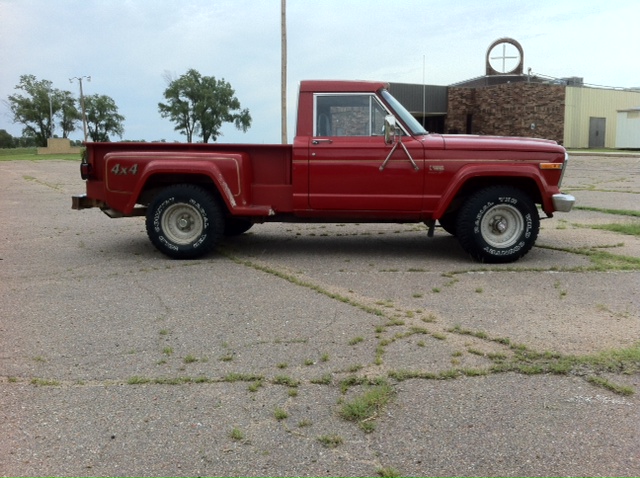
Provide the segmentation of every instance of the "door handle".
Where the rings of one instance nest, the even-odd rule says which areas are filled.
[[[314,139],[312,142],[313,145],[317,145],[321,143],[328,143],[330,144],[334,141],[330,139]]]

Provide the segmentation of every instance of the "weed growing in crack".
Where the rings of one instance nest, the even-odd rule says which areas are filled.
[[[318,441],[323,445],[328,448],[335,448],[344,442],[342,437],[338,435],[333,434],[331,435],[322,435],[318,437]]]
[[[245,437],[244,432],[238,428],[234,427],[229,434],[230,438],[235,441],[240,441],[244,439]]]
[[[274,416],[276,419],[276,420],[280,421],[285,419],[288,418],[288,414],[284,409],[280,408],[276,408],[274,411]]]
[[[342,418],[349,421],[357,422],[361,429],[367,433],[374,431],[375,427],[374,421],[382,410],[392,399],[395,393],[393,387],[385,382],[374,386],[367,387],[363,393],[354,397],[349,401],[344,402],[341,407],[339,413]]]
[[[604,378],[597,376],[587,376],[587,381],[595,385],[602,387],[615,393],[621,395],[630,395],[634,394],[634,390],[632,387],[619,385],[615,384]]]
[[[381,467],[376,470],[377,473],[380,477],[385,478],[396,478],[401,476],[400,474],[395,468],[391,467]]]

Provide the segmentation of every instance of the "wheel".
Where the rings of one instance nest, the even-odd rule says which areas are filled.
[[[441,227],[448,233],[454,236],[456,236],[457,221],[457,217],[454,213],[450,213],[442,216],[438,221]]]
[[[146,218],[146,227],[148,236],[156,248],[169,257],[177,259],[187,259],[199,257],[207,253],[216,245],[220,238],[223,230],[223,217],[217,202],[211,194],[202,188],[193,185],[183,184],[168,187],[160,192],[152,201],[148,208]]]
[[[240,218],[230,217],[225,219],[224,228],[224,235],[229,237],[234,236],[240,235],[249,230],[253,225],[252,221]]]
[[[480,190],[469,198],[464,204],[458,215],[457,230],[457,236],[463,249],[475,259],[481,262],[494,263],[503,263],[512,262],[524,256],[533,246],[538,236],[540,220],[536,206],[526,193],[514,187],[502,186],[496,186]]]

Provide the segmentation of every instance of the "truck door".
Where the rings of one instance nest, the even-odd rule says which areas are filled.
[[[384,142],[384,118],[388,113],[374,94],[318,94],[314,96],[314,136],[310,138],[309,151],[309,203],[311,208],[324,210],[381,211],[420,211],[422,207],[424,172],[424,152],[422,143],[407,135],[403,136],[403,143],[414,159],[419,169],[415,169],[403,149],[399,147],[381,171],[380,167],[393,147]]]

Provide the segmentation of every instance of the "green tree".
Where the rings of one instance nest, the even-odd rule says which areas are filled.
[[[0,148],[12,148],[15,146],[15,142],[13,136],[3,129],[1,129],[0,132]]]
[[[118,113],[118,109],[113,99],[105,95],[94,94],[89,96],[84,96],[85,111],[87,122],[88,134],[94,142],[110,142],[109,135],[113,133],[121,138],[124,132],[123,122],[126,118]]]
[[[76,105],[76,101],[71,92],[67,91],[63,91],[57,93],[57,100],[60,106],[59,117],[59,122],[58,124],[62,130],[63,134],[62,138],[68,138],[69,134],[77,129],[76,125],[81,119],[81,114]]]
[[[19,84],[14,88],[25,93],[23,94],[15,94],[8,97],[9,106],[13,115],[13,119],[15,123],[19,123],[24,124],[23,135],[29,137],[34,137],[38,146],[46,146],[47,138],[51,137],[53,133],[53,127],[51,114],[54,104],[52,82],[48,80],[39,80],[33,75],[21,75]]]
[[[55,120],[59,118],[64,138],[68,137],[69,133],[75,130],[75,124],[81,116],[75,106],[71,92],[53,88],[52,82],[48,80],[39,80],[33,75],[21,75],[19,84],[14,88],[23,92],[8,96],[8,103],[13,116],[13,122],[24,124],[23,137],[34,138],[37,146],[46,146],[47,138],[54,136]]]
[[[196,70],[190,69],[187,73],[171,81],[164,93],[167,103],[158,103],[159,112],[163,118],[168,118],[175,123],[175,130],[187,135],[187,142],[193,142],[193,136],[198,133],[205,144],[211,139],[215,142],[221,134],[220,129],[224,123],[233,123],[237,129],[246,132],[251,125],[252,120],[248,109],[241,110],[240,102],[235,96],[235,91],[225,79],[218,80],[214,77],[203,76]]]

